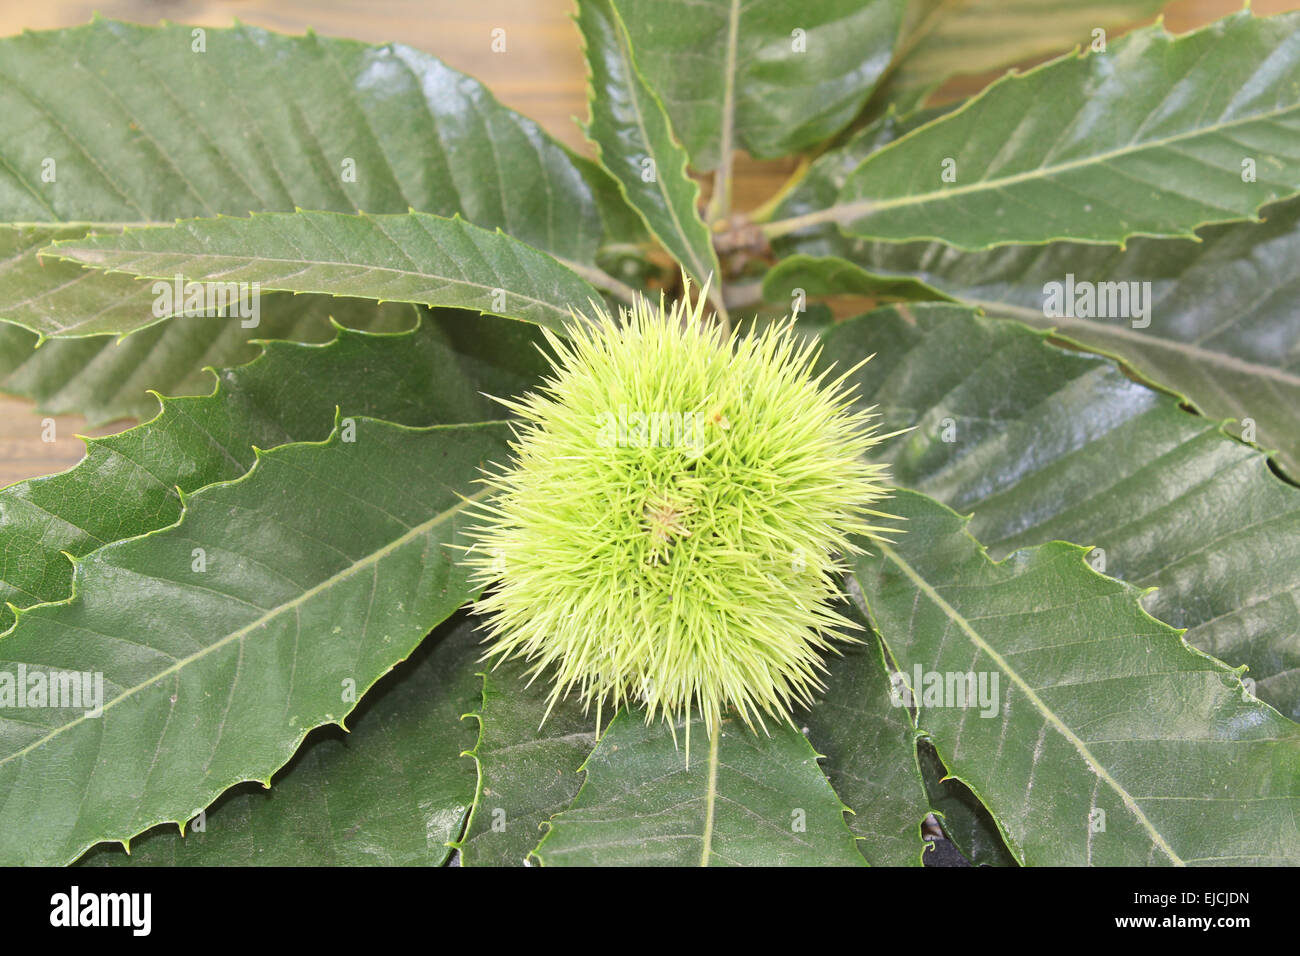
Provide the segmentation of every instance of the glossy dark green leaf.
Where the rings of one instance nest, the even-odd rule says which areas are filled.
[[[340,427],[325,444],[292,444],[259,454],[255,468],[234,482],[208,486],[185,499],[185,511],[176,526],[101,548],[77,562],[71,599],[24,610],[0,646],[0,674],[28,676],[91,674],[91,707],[65,693],[57,707],[7,706],[0,715],[0,863],[68,863],[97,842],[124,842],[159,823],[187,821],[237,782],[271,780],[313,728],[343,721],[361,695],[417,646],[426,633],[476,594],[457,558],[467,506],[481,468],[507,459],[509,428],[500,422],[415,429],[360,418],[352,435]]]
[[[563,700],[547,715],[547,696],[551,688],[544,675],[531,683],[520,663],[507,662],[483,675],[481,704],[476,713],[481,732],[472,754],[479,769],[479,794],[459,848],[462,866],[525,866],[529,854],[541,839],[543,823],[572,802],[582,782],[579,769],[596,742],[596,713],[586,713],[575,703]]]
[[[130,229],[118,234],[63,240],[43,252],[90,267],[157,280],[151,288],[164,298],[163,315],[185,315],[190,293],[173,277],[230,288],[229,298],[244,297],[238,315],[252,315],[253,293],[236,284],[253,284],[267,292],[314,293],[467,309],[526,320],[561,330],[574,309],[588,309],[601,295],[568,267],[499,231],[491,233],[457,218],[447,219],[420,213],[380,216],[299,211],[295,213],[184,221],[173,226]],[[89,320],[78,327],[82,332],[105,331]]]
[[[350,40],[277,35],[248,25],[205,29],[201,52],[189,26],[143,27],[98,19],[84,27],[3,38],[0,53],[7,80],[0,89],[0,139],[11,146],[0,169],[0,223],[107,230],[124,224],[167,223],[182,218],[304,209],[397,214],[413,209],[442,216],[457,215],[577,263],[592,264],[603,241],[607,191],[589,162],[572,157],[534,122],[502,106],[482,85],[429,55],[398,44],[372,46]],[[139,310],[126,280],[89,276],[64,289],[78,275],[55,263],[35,301],[0,310],[0,316],[47,335],[131,331],[156,321],[147,307]]]
[[[1044,334],[1007,320],[976,318],[970,311],[953,305],[917,305],[877,311],[837,326],[823,336],[826,355],[846,367],[874,353],[876,357],[855,374],[865,404],[879,403],[883,429],[916,428],[881,447],[897,483],[929,494],[964,514],[973,512],[972,532],[997,558],[1024,547],[1059,539],[1097,547],[1097,568],[1151,592],[1142,597],[1145,609],[1170,625],[1187,629],[1187,641],[1235,666],[1247,664],[1257,695],[1290,716],[1300,716],[1300,607],[1300,490],[1276,478],[1263,453],[1226,435],[1218,424],[1182,410],[1177,400],[1130,380],[1111,360],[1048,345]]]
[[[784,0],[669,0],[617,0],[617,7],[628,28],[637,62],[649,84],[663,100],[675,130],[689,151],[694,168],[712,171],[734,149],[743,149],[758,158],[773,158],[813,147],[848,124],[860,110],[890,60],[906,4],[900,0],[843,0],[807,4]]]
[[[611,0],[583,0],[579,5],[578,25],[582,33],[590,75],[589,94],[591,117],[586,129],[604,165],[618,181],[625,196],[657,238],[700,283],[719,273],[718,263],[709,231],[696,208],[699,189],[686,172],[686,152],[675,138],[662,104],[639,73],[628,35]]]
[[[1292,309],[1300,288],[1300,201],[1292,200],[1265,210],[1266,222],[1205,227],[1196,241],[1135,239],[1126,250],[1073,243],[1006,247],[981,253],[963,253],[935,244],[891,246],[867,242],[854,252],[855,260],[870,264],[880,283],[904,285],[909,281],[976,304],[992,314],[1010,316],[1059,333],[1091,349],[1119,356],[1143,377],[1177,391],[1212,418],[1236,418],[1235,433],[1253,424],[1246,437],[1274,452],[1290,475],[1300,475],[1300,324]],[[1065,282],[1072,275],[1078,289],[1114,281],[1142,291],[1146,305],[1145,316],[1073,317],[1045,313],[1048,285]],[[813,260],[811,265],[792,256],[789,268],[798,274],[782,276],[778,287],[836,267],[837,260]],[[846,288],[843,278],[850,266],[833,276],[836,291]]]
[[[287,766],[277,773],[269,790],[251,784],[226,792],[199,821],[191,821],[183,838],[171,825],[158,828],[132,841],[129,856],[120,847],[104,846],[91,851],[81,862],[88,865],[185,866],[342,866],[375,865],[436,866],[446,862],[475,796],[476,778],[472,762],[461,756],[473,741],[473,724],[460,718],[474,707],[480,690],[475,663],[480,651],[472,620],[461,616],[443,625],[367,694],[349,718],[351,734],[331,725],[314,731]]]
[[[1245,11],[1175,39],[1158,26],[1134,32],[1110,43],[1106,52],[1066,57],[1027,73],[1002,79],[955,111],[875,152],[849,176],[835,206],[814,214],[810,223],[790,219],[768,229],[776,235],[804,225],[836,221],[858,236],[896,241],[934,239],[967,249],[1065,239],[1122,244],[1129,236],[1190,236],[1203,224],[1253,218],[1261,206],[1300,190],[1300,14],[1258,19]]]
[[[501,408],[482,393],[507,396],[536,383],[545,369],[535,328],[522,323],[446,311],[426,314],[420,327],[408,333],[384,335],[338,330],[335,342],[321,348],[268,342],[263,355],[248,365],[219,372],[215,394],[199,398],[164,399],[157,419],[113,436],[87,440],[87,457],[71,471],[18,483],[0,491],[0,601],[23,607],[67,598],[74,569],[65,554],[78,558],[106,544],[167,526],[181,515],[181,496],[211,483],[239,478],[255,463],[254,446],[265,449],[295,441],[324,440],[333,428],[336,409],[413,426],[482,421],[500,417]],[[0,631],[13,623],[11,610],[0,607]],[[73,340],[42,345],[75,347],[91,340]],[[187,322],[218,321],[185,319],[166,326],[181,329]],[[149,329],[127,342],[155,334]]]
[[[1290,822],[1300,800],[1300,727],[1243,692],[1239,677],[1222,663],[1189,647],[1176,631],[1141,611],[1138,589],[1090,570],[1082,547],[1056,542],[1016,552],[1000,563],[991,562],[960,516],[919,493],[900,491],[891,502],[891,510],[905,522],[895,544],[874,543],[875,554],[854,559],[854,573],[873,622],[916,698],[919,727],[928,734],[949,772],[967,784],[1002,824],[1012,853],[1021,863],[1063,865],[1295,864],[1300,858],[1300,837]]]
[[[585,781],[572,807],[552,819],[547,834],[534,853],[544,865],[731,866],[859,866],[864,864],[844,819],[844,807],[822,773],[816,753],[799,731],[787,725],[772,726],[768,736],[725,719],[711,741],[701,720],[693,720],[690,763],[683,748],[686,721],[678,721],[675,737],[661,720],[647,724],[641,714],[623,712],[617,716],[583,766]]]

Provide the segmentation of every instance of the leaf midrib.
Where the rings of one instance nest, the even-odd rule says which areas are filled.
[[[977,649],[986,654],[1025,696],[1042,717],[1049,724],[1071,744],[1099,778],[1112,789],[1148,834],[1153,844],[1165,854],[1174,865],[1186,865],[1142,810],[1136,801],[1091,752],[1085,743],[1046,704],[997,651],[983,639],[966,618],[942,597],[934,587],[888,544],[877,541],[875,545],[883,556],[896,565],[903,574],[970,639]]]
[[[714,827],[719,759],[719,741],[722,731],[720,725],[715,723],[710,739],[709,762],[706,795],[705,817],[702,840],[700,867],[708,867],[712,849],[712,839]]]
[[[1139,335],[1121,325],[1108,325],[1089,319],[1058,317],[1046,317],[1039,311],[1010,303],[961,297],[964,301],[990,312],[1001,313],[1043,327],[1049,327],[1067,333],[1071,328],[1094,331],[1100,334],[1131,341],[1143,348],[1164,349],[1183,354],[1196,361],[1253,376],[1272,379],[1284,384],[1300,388],[1300,375],[1293,375],[1285,369],[1261,364],[1222,352],[1211,350],[1195,344],[1157,336]]]
[[[289,601],[269,609],[257,619],[168,667],[129,689],[103,705],[101,715],[124,700],[159,683],[164,679],[212,653],[238,640],[287,611],[293,610],[361,570],[371,566],[409,542],[426,533],[463,509],[467,505],[485,498],[492,489],[486,488],[470,496],[463,496],[456,505],[435,515],[427,521],[413,527],[390,543],[353,563]],[[43,746],[55,737],[91,719],[83,714],[72,721],[61,725],[22,749],[0,759],[0,766]],[[472,427],[505,424],[501,422],[484,422]]]
[[[43,254],[101,271],[114,271],[106,259],[116,256],[120,269],[132,257],[172,257],[192,261],[218,260],[247,264],[273,263],[303,266],[295,276],[314,266],[360,269],[422,279],[431,279],[491,292],[493,287],[471,280],[388,266],[324,259],[297,259],[255,255],[238,255],[212,252],[192,253],[172,251],[116,249],[77,245],[82,240],[66,240],[66,246],[61,243],[51,247]],[[567,318],[569,314],[551,303],[511,289],[510,294],[544,310]],[[120,270],[142,278],[163,281],[171,278],[145,272],[135,272],[131,269]],[[423,300],[408,300],[386,297],[381,301],[404,302],[410,304],[431,305]],[[105,258],[97,262],[71,253],[99,253]],[[266,291],[299,292],[288,287],[277,288],[260,281],[258,285],[268,285]],[[339,295],[323,289],[312,289],[312,294]],[[200,281],[219,282],[219,277],[210,275]],[[289,277],[283,275],[271,280],[271,284]],[[354,292],[348,294],[355,297],[366,297]]]
[[[735,131],[735,106],[738,38],[741,7],[740,0],[730,0],[725,44],[724,79],[718,164],[713,194],[709,204],[709,221],[728,212],[731,199],[732,154],[734,149]]]

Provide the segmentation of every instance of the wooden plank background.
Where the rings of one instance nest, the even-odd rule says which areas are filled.
[[[348,36],[370,42],[399,41],[434,53],[452,66],[487,83],[505,104],[535,119],[560,140],[584,154],[592,155],[574,119],[586,115],[585,71],[576,29],[571,21],[572,0],[332,0],[54,0],[46,3],[0,2],[0,36],[28,29],[47,29],[82,24],[96,11],[106,17],[151,24],[161,19],[207,26],[227,26],[233,19],[284,32],[300,33],[310,26],[320,34]],[[75,436],[85,422],[74,415],[54,419],[54,442],[43,441],[44,421],[27,402],[0,396],[0,487],[31,476],[59,471],[75,464],[83,455],[83,445]],[[793,160],[759,163],[740,157],[735,172],[735,204],[738,209],[754,208],[774,191],[793,168]],[[1241,0],[1175,0],[1166,7],[1165,20],[1170,29],[1180,33],[1241,8]],[[946,86],[942,96],[959,96],[975,91],[992,75],[964,78]],[[1262,15],[1300,8],[1300,0],[1254,0],[1253,8]],[[507,50],[493,54],[488,43],[494,28],[506,29]],[[129,426],[122,422],[92,432],[99,435]]]

